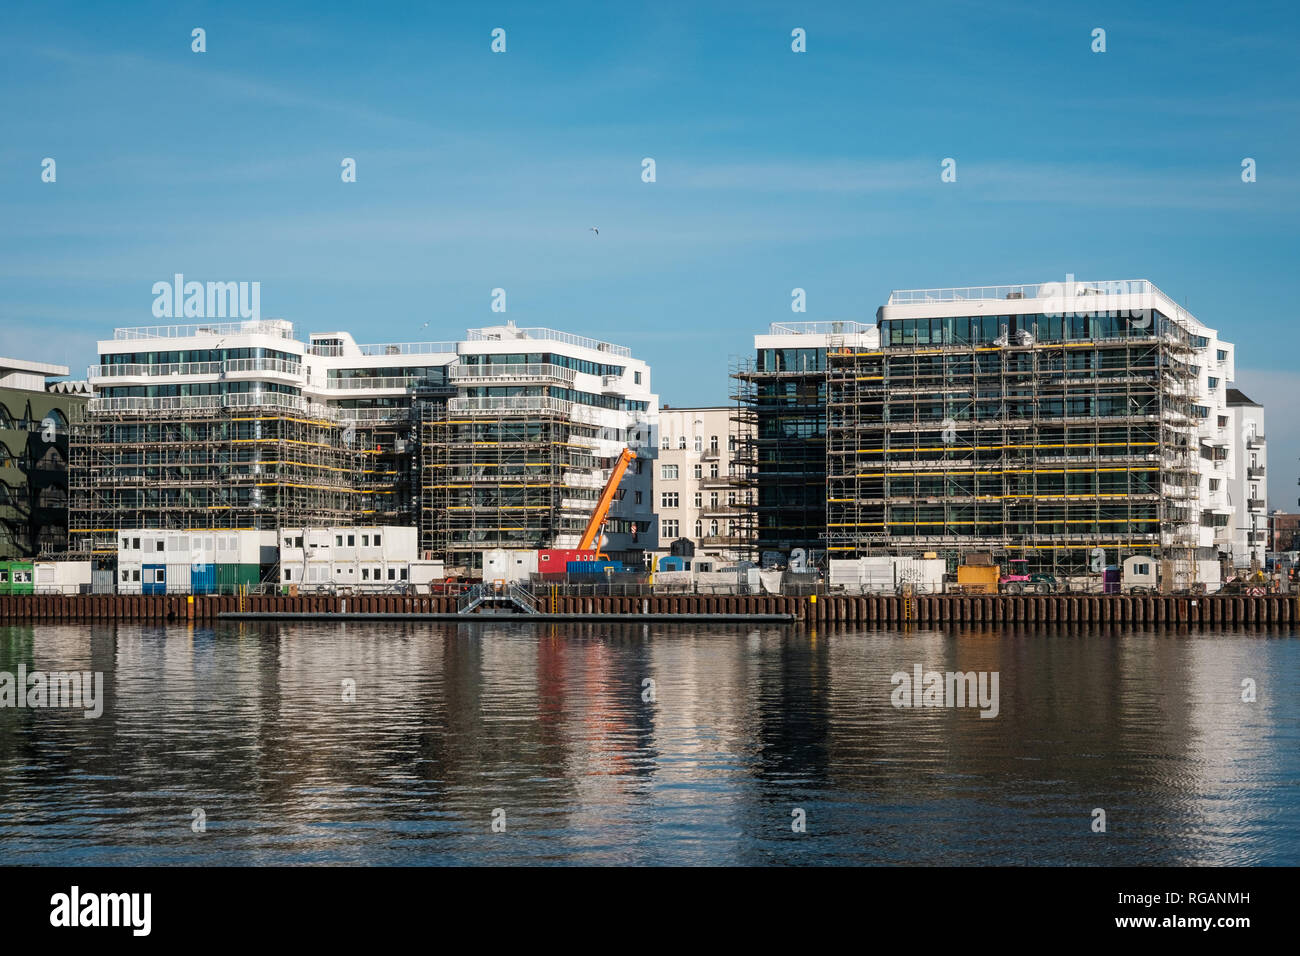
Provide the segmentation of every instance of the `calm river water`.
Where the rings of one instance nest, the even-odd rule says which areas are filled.
[[[872,630],[723,625],[340,623],[205,627],[35,626],[0,628],[0,673],[82,670],[103,672],[103,714],[88,720],[80,710],[0,707],[0,864],[505,864],[1300,864],[1300,641],[1287,631],[1233,634],[1054,629]],[[925,670],[998,674],[997,717],[970,707],[895,708],[891,674]],[[1106,833],[1093,832],[1094,809],[1105,810]],[[1254,681],[1257,700],[1242,702],[1244,680]]]

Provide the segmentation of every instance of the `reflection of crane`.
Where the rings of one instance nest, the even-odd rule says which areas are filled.
[[[597,558],[601,557],[599,550],[599,537],[620,482],[630,462],[637,456],[630,448],[624,448],[613,468],[610,476],[598,500],[594,511],[582,535],[578,548],[584,550],[597,547]]]

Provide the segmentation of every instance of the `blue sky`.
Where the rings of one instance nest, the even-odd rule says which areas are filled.
[[[1295,4],[991,2],[922,4],[603,3],[439,4],[9,4],[0,48],[0,353],[69,363],[79,375],[114,326],[153,324],[151,284],[181,271],[190,279],[261,281],[263,315],[291,318],[303,332],[343,327],[365,342],[447,338],[501,318],[489,311],[491,289],[506,288],[509,319],[622,341],[651,362],[661,400],[678,405],[724,402],[728,361],[773,320],[871,319],[890,289],[1085,279],[1149,278],[1238,346],[1238,388],[1269,405],[1271,506],[1295,510],[1300,418],[1292,413],[1297,391],[1294,281],[1300,199],[1298,9]],[[808,313],[790,313],[792,288],[807,289]],[[357,183],[340,182],[342,157],[357,159]],[[808,53],[790,52],[792,28],[806,29]],[[40,161],[56,158],[58,182],[40,182]],[[957,183],[940,182],[940,161],[957,159]],[[192,28],[207,30],[207,53],[190,52]],[[1241,183],[1242,158],[1257,160],[1258,182]],[[489,51],[494,27],[506,29],[507,53]],[[657,183],[641,182],[641,159],[656,159]],[[1107,52],[1091,52],[1093,28],[1106,29]]]

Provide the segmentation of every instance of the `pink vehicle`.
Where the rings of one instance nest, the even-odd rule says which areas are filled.
[[[1022,593],[1027,590],[1031,580],[1028,570],[1026,559],[1009,559],[1008,563],[1009,567],[1007,572],[1001,575],[999,579],[1000,590],[1005,593],[1014,594]]]
[[[1009,570],[999,577],[1000,592],[1011,594],[1019,594],[1029,592],[1040,594],[1054,593],[1058,587],[1057,579],[1050,574],[1042,573],[1029,574],[1027,559],[1008,559]]]

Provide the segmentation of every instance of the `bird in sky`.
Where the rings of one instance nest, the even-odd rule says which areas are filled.
[[[598,228],[593,226],[594,227],[589,227],[589,231],[593,231],[598,237],[599,233],[599,232]]]

